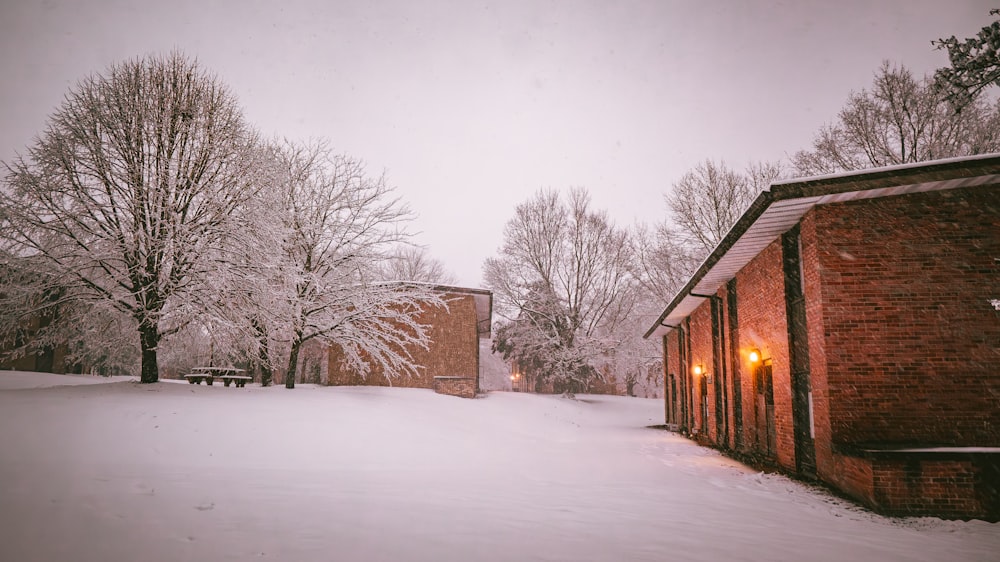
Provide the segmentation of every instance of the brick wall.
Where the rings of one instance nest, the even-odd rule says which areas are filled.
[[[870,494],[870,467],[860,475],[855,474],[857,467],[844,465],[836,460],[832,450],[827,365],[827,351],[825,335],[822,277],[823,270],[819,258],[820,245],[829,236],[826,232],[817,230],[816,210],[805,214],[800,224],[801,259],[806,307],[806,317],[809,345],[810,384],[813,399],[813,423],[817,478],[829,481],[836,477],[843,477],[852,486],[856,486],[855,480],[864,480]],[[835,347],[831,352],[836,353]]]
[[[465,398],[475,398],[477,391],[477,382],[475,378],[469,377],[460,377],[438,376],[433,378],[433,389],[436,393],[443,394]]]
[[[428,349],[414,348],[410,350],[416,364],[423,366],[416,377],[399,376],[389,379],[377,368],[365,377],[344,367],[341,362],[342,354],[338,346],[330,346],[328,378],[330,385],[362,385],[434,388],[434,376],[454,376],[470,378],[476,381],[478,391],[479,359],[479,339],[477,329],[477,317],[473,296],[466,294],[450,293],[445,295],[449,308],[428,307],[421,314],[418,321],[428,326],[428,333],[431,340]]]
[[[712,373],[713,356],[710,305],[709,301],[705,301],[689,317],[690,350],[689,363],[692,368],[696,365],[702,364],[708,373]],[[713,443],[717,443],[717,430],[715,426],[715,411],[714,392],[710,384],[706,395],[702,397],[702,389],[706,382],[705,376],[696,376],[689,372],[694,402],[692,430],[696,430],[699,434],[708,439]],[[704,415],[704,407],[706,403],[702,400],[707,400],[708,414]]]
[[[781,241],[779,237],[736,274],[738,302],[740,365],[744,420],[744,442],[747,452],[754,454],[763,453],[758,445],[764,438],[757,429],[756,393],[753,382],[753,372],[747,356],[748,349],[759,348],[763,358],[772,362],[776,440],[776,461],[782,467],[793,472],[795,468],[793,423],[791,406],[792,398],[789,364],[789,356]]]
[[[1000,492],[997,484],[1000,480],[1000,453],[908,453],[887,452],[869,454],[873,481],[873,500],[870,505],[880,512],[896,515],[930,515],[946,518],[978,518],[994,521],[1000,520]]]
[[[684,390],[686,382],[683,377],[688,376],[685,369],[680,362],[680,330],[673,330],[664,336],[665,340],[667,360],[664,367],[665,381],[665,409],[673,415],[666,418],[666,422],[681,425],[685,423],[683,417],[684,407],[682,403],[684,399]]]
[[[1000,520],[1000,453],[972,452],[855,451],[851,454],[832,454],[836,470],[825,480],[843,492],[879,512],[890,515],[913,516],[931,516],[962,519],[977,518],[993,521]]]
[[[829,472],[820,475],[820,478],[852,497],[872,507],[876,505],[873,486],[874,482],[872,466],[869,460],[860,457],[832,454],[830,462],[834,469]]]
[[[978,508],[974,495],[975,471],[971,461],[922,459],[914,458],[903,460],[874,460],[872,468],[876,506],[885,511],[918,515],[932,513],[944,516],[975,512]]]
[[[725,286],[718,291],[722,316],[721,328],[724,344],[719,363],[725,365],[727,379],[721,389],[725,394],[725,419],[729,426],[728,441],[723,442],[723,428],[717,426],[715,378],[720,376],[722,370],[714,368],[711,311],[711,303],[708,299],[690,314],[688,324],[691,341],[689,361],[690,366],[702,364],[713,379],[713,384],[708,384],[706,395],[702,397],[701,388],[706,382],[706,378],[691,376],[690,369],[679,363],[679,330],[668,333],[668,370],[691,380],[694,405],[690,415],[701,440],[725,448],[732,448],[735,444],[734,374],[730,367],[729,347],[735,346],[737,353],[742,411],[743,453],[762,456],[764,436],[759,434],[757,410],[752,366],[747,356],[751,348],[759,348],[763,357],[772,363],[776,440],[776,462],[788,471],[795,468],[794,438],[791,405],[792,397],[789,366],[781,244],[779,239],[770,245],[737,274],[737,311],[740,342],[730,341]],[[707,424],[703,427],[703,398],[707,407]]]
[[[835,444],[866,443],[944,444],[958,446],[996,445],[1000,438],[1000,314],[988,301],[1000,297],[1000,194],[995,186],[915,194],[827,205],[814,210],[817,270],[821,276],[822,322],[828,396],[830,440]]]

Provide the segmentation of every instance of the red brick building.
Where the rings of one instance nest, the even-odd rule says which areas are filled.
[[[17,325],[0,325],[0,370],[9,370],[47,372],[59,374],[83,372],[83,365],[67,361],[68,349],[66,345],[55,345],[39,346],[33,351],[15,356],[15,351],[37,340],[38,333],[49,326],[58,313],[58,308],[50,307],[39,313],[35,313],[31,317]]]
[[[427,307],[417,320],[428,327],[428,334],[431,340],[427,349],[417,348],[409,350],[416,363],[421,366],[419,375],[412,377],[402,376],[390,378],[380,371],[373,372],[364,377],[342,365],[340,349],[334,345],[329,349],[327,382],[331,385],[363,385],[429,388],[445,393],[473,397],[479,391],[480,339],[490,338],[492,307],[492,293],[486,290],[445,286],[435,286],[447,303],[449,308]]]
[[[883,513],[1000,520],[1000,205],[1000,154],[777,182],[758,197],[645,335],[663,340],[666,422],[710,445],[808,479],[817,479]]]
[[[49,346],[33,353],[27,353],[16,358],[11,357],[10,353],[35,337],[38,330],[46,326],[50,320],[44,316],[35,316],[23,326],[18,326],[9,334],[0,334],[0,370],[36,371],[63,374],[70,372],[81,372],[83,366],[76,364],[70,364],[66,359],[67,349],[65,345]]]

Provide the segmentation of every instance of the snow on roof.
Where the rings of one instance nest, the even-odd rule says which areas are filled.
[[[944,446],[940,447],[918,447],[910,448],[880,449],[874,448],[862,449],[866,452],[881,453],[940,453],[945,454],[949,453],[958,454],[977,454],[981,453],[994,454],[1000,454],[1000,447],[949,447]]]
[[[848,171],[836,173],[811,176],[806,176],[775,181],[771,183],[772,187],[789,184],[824,181],[870,175],[875,172],[891,173],[901,171],[924,168],[931,164],[937,165],[958,163],[963,164],[979,160],[986,160],[998,157],[1000,153],[990,153],[978,155],[955,157],[922,162],[918,162],[886,166],[882,167]]]
[[[774,182],[758,196],[680,291],[674,297],[653,325],[644,333],[644,338],[664,335],[674,328],[706,299],[705,295],[713,294],[774,240],[795,225],[809,210],[818,205],[912,193],[934,191],[1000,183],[1000,153],[989,154],[818,176],[799,178]]]

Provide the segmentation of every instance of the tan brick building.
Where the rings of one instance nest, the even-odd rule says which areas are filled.
[[[819,480],[883,513],[1000,520],[1000,293],[1000,155],[988,155],[779,182],[760,195],[645,335],[663,341],[666,422],[710,445],[805,478]]]
[[[492,306],[492,293],[486,290],[437,285],[433,289],[440,292],[448,304],[448,308],[427,307],[417,320],[422,324],[429,326],[430,343],[428,349],[416,348],[410,350],[416,363],[421,366],[419,375],[412,377],[403,376],[391,378],[377,370],[364,377],[342,365],[340,349],[333,345],[328,351],[328,385],[363,385],[409,387],[435,389],[441,392],[466,396],[473,395],[479,391],[480,349],[480,339],[490,338]]]

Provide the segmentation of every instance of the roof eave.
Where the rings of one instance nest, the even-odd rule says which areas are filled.
[[[679,292],[675,296],[642,338],[647,339],[653,334],[664,335],[677,326],[665,322],[673,311],[687,299],[705,299],[691,294],[695,288],[771,206],[774,202],[813,199],[820,201],[837,195],[867,191],[886,195],[890,188],[909,185],[915,187],[938,184],[944,189],[1000,182],[1000,154],[994,153],[873,169],[779,181],[771,184],[770,189],[760,194]],[[978,181],[961,181],[973,179]]]
[[[722,240],[700,266],[685,285],[675,296],[642,338],[647,339],[663,326],[668,328],[664,333],[675,327],[663,322],[672,310],[676,308],[684,299],[689,297],[691,291],[742,235],[760,216],[766,210],[773,200],[771,192],[765,191],[760,193],[750,206],[730,229]]]

